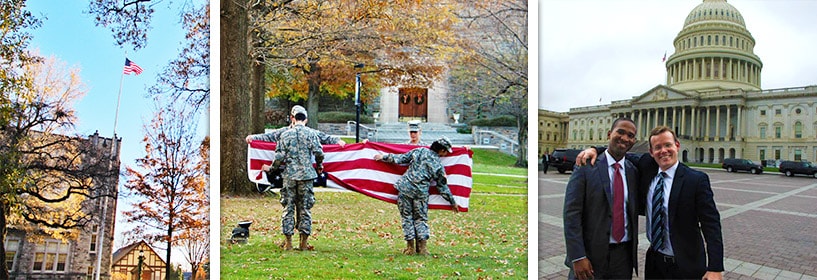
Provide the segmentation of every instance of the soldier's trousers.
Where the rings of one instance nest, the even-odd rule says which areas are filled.
[[[291,180],[285,179],[283,183],[283,187],[281,191],[281,203],[284,209],[284,213],[282,219],[282,233],[285,235],[293,235],[296,223],[300,233],[310,235],[312,227],[311,209],[315,203],[315,199],[312,184],[314,180]]]
[[[398,193],[397,204],[401,216],[402,224],[402,228],[405,240],[428,240],[430,235],[428,224],[428,198],[418,199],[407,196],[402,193]]]

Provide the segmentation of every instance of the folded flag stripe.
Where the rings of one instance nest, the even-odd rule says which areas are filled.
[[[391,153],[395,154],[408,152],[418,146],[369,142],[367,143],[347,144],[343,149],[338,145],[324,145],[323,150],[325,154],[324,163],[324,170],[327,174],[327,187],[352,190],[377,199],[396,204],[397,192],[393,185],[406,172],[407,166],[375,161],[373,158],[375,154]],[[449,155],[441,158],[441,162],[446,170],[448,186],[460,207],[460,211],[467,211],[473,181],[471,172],[472,160],[472,151],[456,146]],[[275,143],[259,141],[253,141],[249,144],[248,153],[248,176],[251,181],[263,184],[269,184],[265,173],[261,171],[261,165],[270,164],[274,158],[274,151]],[[451,205],[440,196],[434,186],[430,188],[429,209],[451,209]]]

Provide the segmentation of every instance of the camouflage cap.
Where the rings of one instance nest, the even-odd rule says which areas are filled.
[[[447,150],[450,154],[452,151],[452,145],[450,141],[447,137],[444,136],[434,142],[437,143]]]
[[[422,122],[418,120],[408,121],[409,132],[417,132],[421,130],[420,123]]]
[[[291,112],[291,116],[295,116],[296,114],[300,113],[304,114],[305,117],[308,117],[307,112],[305,108],[299,105],[296,105],[292,107]]]

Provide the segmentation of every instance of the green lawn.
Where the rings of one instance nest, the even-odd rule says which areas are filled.
[[[399,253],[405,246],[396,205],[377,200],[353,192],[316,192],[317,202],[313,209],[313,234],[309,240],[316,250],[307,252],[285,251],[276,246],[283,238],[280,229],[282,207],[275,197],[221,197],[221,279],[488,279],[527,279],[527,178],[484,175],[474,175],[472,194],[469,205],[469,212],[455,213],[451,211],[431,210],[429,216],[432,237],[429,241],[430,256],[406,256]],[[475,151],[474,162],[485,166],[487,173],[501,173],[506,168],[513,171],[504,174],[526,174],[526,169],[504,166],[496,161],[497,155]],[[253,220],[249,244],[230,244],[226,241],[237,221]],[[297,244],[297,235],[292,242]]]

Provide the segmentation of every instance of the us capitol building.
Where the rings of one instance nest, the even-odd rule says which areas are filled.
[[[613,120],[622,116],[632,118],[638,126],[639,151],[647,152],[646,140],[651,129],[659,125],[673,127],[681,141],[680,159],[685,162],[720,163],[725,158],[746,158],[755,161],[770,159],[817,161],[817,85],[763,90],[761,84],[763,62],[753,51],[755,40],[747,29],[739,11],[724,0],[705,0],[688,14],[683,27],[674,40],[675,52],[666,59],[666,84],[656,86],[633,99],[614,101],[607,105],[571,108],[568,114],[539,110],[539,153],[552,152],[553,148],[582,148],[607,144],[606,137]]]

